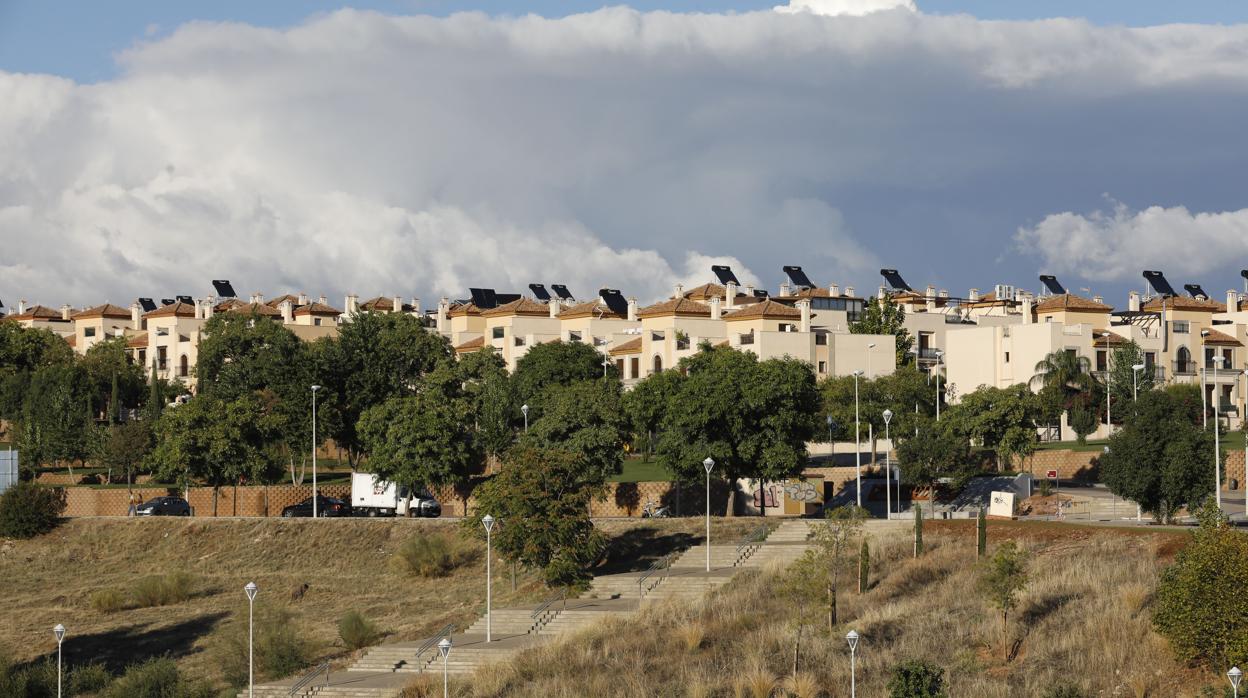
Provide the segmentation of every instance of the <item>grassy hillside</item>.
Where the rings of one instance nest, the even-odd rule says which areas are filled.
[[[1158,572],[1185,540],[1185,533],[1085,528],[1059,525],[991,524],[992,545],[1011,537],[1031,551],[1030,580],[1005,636],[999,614],[975,593],[975,557],[972,526],[959,521],[927,528],[928,555],[914,561],[909,539],[899,539],[874,555],[871,589],[865,595],[850,591],[852,575],[846,575],[840,602],[841,622],[829,637],[822,608],[784,593],[786,576],[773,570],[740,578],[701,606],[657,606],[636,619],[601,626],[566,641],[534,650],[458,691],[459,696],[849,696],[848,651],[843,635],[852,627],[862,635],[858,656],[858,696],[884,696],[890,668],[907,659],[926,659],[946,669],[948,694],[962,697],[1043,696],[1046,689],[1066,681],[1094,696],[1196,696],[1204,686],[1222,686],[1224,676],[1179,666],[1150,624],[1150,606]],[[803,634],[796,682],[792,681],[798,626]]]
[[[484,550],[478,542],[464,542],[470,560],[445,578],[427,579],[394,571],[388,563],[399,544],[420,533],[454,531],[455,523],[435,520],[82,519],[69,521],[52,533],[30,541],[0,541],[0,571],[7,609],[15,610],[0,627],[0,652],[19,664],[55,655],[56,645],[50,628],[61,622],[69,629],[64,647],[67,665],[99,661],[115,671],[148,657],[170,654],[188,673],[222,683],[220,651],[228,634],[245,633],[247,603],[242,588],[249,580],[258,583],[257,616],[278,606],[290,610],[293,625],[311,642],[312,659],[348,659],[337,633],[338,619],[353,609],[376,622],[389,640],[417,639],[448,623],[467,624],[484,609]],[[603,524],[613,541],[603,569],[614,571],[647,565],[649,559],[669,550],[693,544],[702,529],[702,519],[675,519],[646,523],[622,521]],[[92,607],[91,595],[101,590],[115,590],[126,603],[145,576],[189,573],[191,598],[170,605],[105,612]],[[548,594],[532,574],[520,573],[513,593],[509,566],[495,564],[495,606],[532,601]],[[738,536],[758,521],[717,521],[715,536]],[[304,582],[310,587],[300,601],[291,601],[291,591]]]

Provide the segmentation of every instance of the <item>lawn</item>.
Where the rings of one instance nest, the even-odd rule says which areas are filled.
[[[612,482],[627,483],[657,481],[670,481],[674,478],[664,467],[655,460],[642,458],[629,458],[624,461],[621,473],[608,479]]]

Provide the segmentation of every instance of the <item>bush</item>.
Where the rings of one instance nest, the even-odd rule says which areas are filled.
[[[910,660],[894,667],[887,685],[889,698],[943,698],[947,696],[943,689],[944,670],[937,666],[918,660]]]
[[[1177,556],[1175,562],[1162,573],[1156,595],[1154,623],[1159,633],[1168,639],[1177,656],[1186,662],[1203,662],[1214,668],[1248,664],[1248,599],[1242,592],[1248,585],[1248,536],[1232,529],[1211,503],[1198,514],[1201,524],[1189,543]]]
[[[16,670],[5,658],[0,664],[0,695],[7,697],[38,698],[56,695],[56,660],[45,660]]]
[[[1053,484],[1049,479],[1045,478],[1040,480],[1037,486],[1037,494],[1042,497],[1050,497],[1053,493]]]
[[[30,538],[51,531],[58,523],[59,517],[64,507],[63,497],[59,491],[39,486],[29,482],[22,482],[11,487],[0,496],[0,537],[17,538]]]
[[[339,635],[348,649],[355,650],[375,644],[380,634],[376,626],[357,611],[349,611],[339,622]]]
[[[113,613],[121,610],[125,608],[125,602],[122,594],[117,589],[101,589],[91,594],[90,601],[91,607],[96,611],[102,613]]]
[[[281,608],[260,612],[255,619],[255,666],[258,679],[277,679],[293,674],[307,667],[311,662],[310,644],[295,624],[289,611]],[[215,650],[215,660],[225,679],[232,686],[245,686],[248,678],[248,630],[246,622],[236,624],[233,630],[225,635]],[[246,609],[242,608],[237,617],[246,619]]]
[[[181,676],[174,660],[167,657],[149,659],[145,662],[128,667],[124,675],[111,684],[104,692],[100,694],[100,698],[210,698],[214,695],[212,689],[202,682],[189,680]]]
[[[108,686],[113,680],[113,676],[102,663],[93,663],[72,668],[67,676],[68,695],[94,694]]]
[[[168,605],[183,602],[191,598],[191,591],[194,579],[186,572],[176,571],[163,576],[150,576],[139,579],[132,590],[132,599],[135,606],[139,608]]]
[[[430,578],[445,576],[457,568],[472,561],[475,557],[475,553],[457,539],[444,535],[418,535],[403,542],[392,558],[391,564],[398,572]]]
[[[1086,698],[1086,694],[1081,690],[1074,686],[1069,684],[1062,684],[1047,689],[1043,694],[1043,698]]]

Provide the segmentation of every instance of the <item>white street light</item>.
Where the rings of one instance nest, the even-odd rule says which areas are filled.
[[[1223,362],[1223,357],[1216,356],[1212,358],[1213,366],[1213,376],[1215,436],[1215,490],[1217,507],[1221,510],[1220,478],[1221,474],[1220,447],[1220,397],[1221,393],[1217,381],[1218,368]]]
[[[444,637],[437,645],[442,658],[443,668],[444,698],[449,698],[448,682],[447,675],[447,658],[452,647],[452,643],[449,637]]]
[[[871,356],[872,352],[869,350],[873,350],[876,346],[876,343],[868,343],[868,349],[867,364],[868,362],[867,376],[868,380],[873,378],[873,373],[871,369]]]
[[[856,468],[856,489],[857,507],[862,508],[861,485],[861,460],[860,437],[859,394],[858,380],[863,374],[862,370],[857,370],[852,373],[854,378],[855,400],[855,446]]]
[[[58,623],[53,629],[58,645],[57,674],[57,697],[61,698],[62,692],[62,644],[66,629],[63,625]]]
[[[1106,425],[1108,433],[1112,434],[1112,421],[1110,383],[1110,378],[1109,365],[1107,360],[1105,373],[1106,391],[1106,402],[1107,418]],[[1110,346],[1112,333],[1106,331],[1101,333],[1102,338],[1104,338],[1107,348]]]
[[[603,370],[603,376],[605,380],[607,377],[607,372],[610,365],[610,359],[605,357],[602,362]]]
[[[1133,375],[1133,402],[1138,400],[1138,373],[1147,366],[1143,363],[1142,363],[1132,365]]]
[[[883,415],[886,428],[886,440],[888,444],[886,448],[886,519],[890,519],[892,511],[891,504],[891,462],[890,458],[891,444],[889,433],[889,425],[893,414],[891,410],[885,409]]]
[[[254,582],[250,582],[245,585],[244,590],[249,602],[248,646],[249,652],[249,697],[254,698],[254,658],[253,639],[254,599],[258,590],[257,586]]]
[[[856,683],[855,658],[856,648],[860,637],[856,631],[852,630],[845,636],[851,652],[851,698],[856,698]]]
[[[710,474],[715,464],[714,460],[709,456],[702,463],[706,473],[706,512],[705,516],[706,520],[706,572],[710,572],[710,504],[710,497],[709,488]]]
[[[321,385],[312,385],[312,453],[313,475],[313,490],[312,515],[314,519],[318,517],[318,498],[319,492],[317,484],[317,453],[316,420],[317,393],[321,389]]]
[[[487,632],[486,643],[492,642],[492,616],[491,609],[492,587],[491,562],[491,532],[496,520],[488,514],[481,519],[487,535],[487,612],[486,616],[487,624]]]
[[[937,349],[935,353],[937,360],[935,365],[936,381],[936,420],[940,421],[941,390],[940,392],[940,368],[942,364],[943,350]]]
[[[1238,689],[1242,680],[1243,673],[1237,666],[1233,666],[1227,673],[1228,678],[1233,688],[1233,694],[1235,698],[1238,698]]]
[[[528,430],[528,417],[529,407],[526,403],[521,406],[521,410],[523,415],[524,421],[524,430],[526,434]]]
[[[826,416],[826,422],[828,429],[828,443],[831,444],[833,443],[833,439],[832,432],[834,424],[833,416],[830,414]]]

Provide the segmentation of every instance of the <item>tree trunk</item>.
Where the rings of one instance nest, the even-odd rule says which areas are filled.
[[[265,518],[269,517],[269,487],[266,483],[263,487],[263,514]]]
[[[1008,611],[1003,610],[1002,614],[1003,630],[1003,648],[1006,662],[1008,662],[1010,653],[1008,631]]]
[[[795,677],[798,671],[800,656],[800,647],[802,631],[802,623],[798,621],[794,649],[792,671],[792,675]]]
[[[727,476],[728,491],[725,517],[735,517],[736,486],[737,478],[730,473]]]
[[[837,621],[837,590],[835,584],[828,584],[827,591],[829,600],[828,617],[828,629],[829,637],[831,637],[833,632],[834,627]]]
[[[215,485],[213,487],[212,508],[213,506],[213,517],[218,517],[218,500],[219,486]]]
[[[760,516],[765,518],[766,512],[766,498],[767,494],[766,487],[766,480],[759,480],[759,491],[760,495],[759,506]]]

